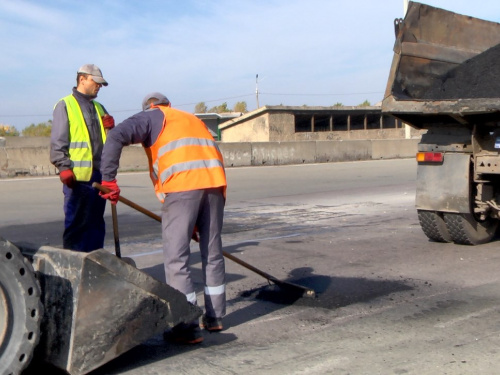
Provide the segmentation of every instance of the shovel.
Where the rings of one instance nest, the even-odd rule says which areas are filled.
[[[121,251],[119,237],[118,223],[117,210],[116,205],[112,204],[111,205],[112,216],[113,230],[114,238],[115,254],[116,256],[125,262],[134,267],[136,267],[136,263],[135,262],[132,258],[126,257],[122,257],[121,255]]]
[[[112,214],[113,232],[114,236],[115,254],[118,258],[121,258],[121,252],[119,239],[118,222],[116,205],[112,204],[111,205]]]
[[[223,256],[256,273],[285,290],[291,291],[301,296],[310,297],[315,298],[315,291],[309,288],[296,284],[280,280],[261,270],[228,253],[223,250]],[[132,208],[161,223],[161,217],[131,201],[120,195],[118,200],[123,203]],[[107,194],[110,190],[96,182],[94,182],[92,186]]]

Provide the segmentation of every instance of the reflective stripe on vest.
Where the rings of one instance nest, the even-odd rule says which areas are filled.
[[[152,146],[146,149],[150,166],[150,176],[153,182],[158,199],[163,202],[165,195],[169,193],[227,186],[222,155],[216,143],[204,123],[195,116],[191,114],[164,106],[156,106],[165,116],[163,126],[158,138]]]
[[[90,181],[92,174],[93,167],[92,160],[92,147],[88,130],[80,107],[76,99],[73,95],[68,95],[62,99],[66,105],[68,117],[70,142],[69,147],[69,157],[71,161],[71,167],[75,176],[78,181]],[[103,142],[107,139],[102,121],[102,117],[105,113],[101,104],[95,101],[93,101],[98,116]]]

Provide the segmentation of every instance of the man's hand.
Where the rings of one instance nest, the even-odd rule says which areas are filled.
[[[116,205],[119,199],[120,190],[117,184],[117,182],[115,178],[114,180],[110,181],[102,181],[101,185],[106,188],[110,190],[108,193],[104,193],[100,190],[99,194],[102,198],[110,200],[112,204]]]
[[[60,172],[59,176],[62,183],[67,186],[67,187],[72,189],[75,186],[76,178],[72,170],[71,169],[67,169]]]
[[[109,114],[105,114],[102,118],[103,125],[106,131],[108,131],[114,128],[115,126],[114,118],[110,115]]]

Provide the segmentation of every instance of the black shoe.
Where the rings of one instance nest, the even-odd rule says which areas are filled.
[[[205,315],[203,315],[201,321],[200,326],[202,329],[206,329],[207,331],[214,332],[220,331],[223,329],[222,320],[221,318],[214,318],[208,317]]]
[[[163,335],[165,341],[169,341],[180,344],[197,344],[202,343],[204,339],[201,331],[199,327],[195,326],[186,327],[185,325],[175,327],[169,331],[165,331]]]

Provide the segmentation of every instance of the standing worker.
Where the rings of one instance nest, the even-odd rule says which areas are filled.
[[[59,176],[63,186],[65,223],[64,221],[63,246],[66,249],[88,252],[104,247],[105,225],[103,216],[106,202],[101,199],[97,190],[92,187],[93,182],[101,182],[100,165],[102,149],[106,138],[105,129],[110,129],[114,127],[114,118],[110,116],[102,105],[94,100],[97,96],[101,87],[108,85],[99,68],[92,64],[85,64],[78,70],[76,79],[77,83],[71,94],[61,99],[54,107],[51,137],[50,161],[59,171]]]
[[[165,272],[167,284],[185,294],[190,303],[197,305],[197,299],[189,264],[191,238],[195,230],[199,231],[199,242],[204,282],[204,295],[205,313],[202,318],[201,326],[210,332],[222,330],[222,318],[226,312],[225,269],[221,237],[226,188],[227,185],[222,155],[216,143],[204,123],[194,115],[172,108],[168,99],[162,93],[151,93],[144,98],[142,105],[143,111],[131,116],[108,133],[108,138],[103,151],[101,165],[104,186],[110,188],[111,192],[103,196],[115,202],[119,199],[120,190],[115,179],[123,146],[141,142],[148,157],[151,177],[157,197],[162,203],[162,234]],[[171,332],[166,332],[165,337],[180,343],[195,344],[203,341],[200,325],[198,321],[174,327]]]

